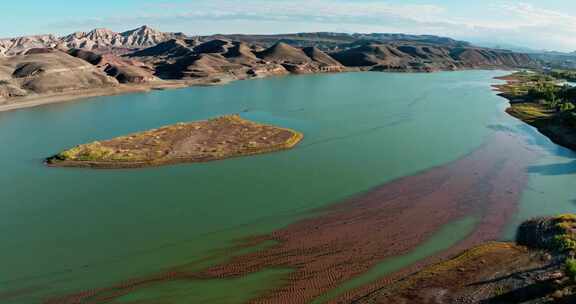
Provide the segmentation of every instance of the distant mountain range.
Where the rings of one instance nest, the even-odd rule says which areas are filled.
[[[49,48],[70,49],[77,48],[100,52],[110,52],[122,54],[128,52],[153,46],[171,39],[183,39],[188,38],[182,33],[169,33],[158,31],[145,25],[135,29],[119,33],[101,27],[88,32],[77,32],[61,37],[50,35],[27,36],[14,38],[0,39],[0,55],[9,56],[21,54],[32,48]],[[427,35],[387,34],[388,33],[355,34],[324,32],[310,33],[283,34],[271,35],[216,35],[196,37],[199,41],[207,41],[220,38],[268,47],[280,41],[298,47],[317,47],[326,51],[335,51],[341,48],[373,42],[381,43],[394,41],[399,42],[415,42],[458,47],[471,46],[468,42],[455,40],[451,38]]]
[[[37,35],[33,36],[27,36],[15,38],[4,39],[0,39],[0,55],[15,55],[23,53],[30,49],[34,48],[55,47],[59,44],[59,39],[53,35]]]
[[[181,33],[164,33],[145,26],[136,29],[120,33],[105,29],[96,29],[89,32],[78,32],[62,37],[50,35],[32,36],[0,40],[0,73],[0,103],[32,96],[100,89],[117,88],[130,89],[169,85],[211,84],[276,75],[344,72],[355,71],[431,72],[470,69],[512,69],[539,66],[529,55],[512,51],[479,47],[466,42],[438,36],[375,33],[369,34],[352,34],[323,32],[269,35],[220,35],[189,37]]]
[[[470,46],[469,42],[455,40],[450,38],[430,35],[411,35],[405,34],[373,33],[367,34],[357,33],[353,34],[328,32],[312,32],[310,33],[282,34],[264,35],[252,35],[236,34],[222,35],[222,34],[198,37],[202,40],[225,39],[239,41],[250,44],[256,44],[265,47],[269,47],[278,42],[283,42],[298,47],[317,47],[325,51],[338,51],[339,49],[351,47],[369,43],[405,42],[416,43],[427,43],[437,45],[460,47]]]
[[[108,29],[101,28],[86,32],[77,32],[61,37],[57,37],[53,35],[48,35],[30,36],[6,39],[0,39],[0,55],[4,55],[8,56],[22,54],[28,50],[34,48],[56,48],[65,49],[78,48],[104,52],[113,51],[119,53],[126,52],[130,50],[146,48],[171,39],[184,37],[183,33],[167,33],[155,30],[147,26],[143,26],[135,29],[119,33],[114,32]]]
[[[354,33],[316,32],[306,33],[259,35],[233,34],[188,37],[182,33],[161,32],[145,25],[135,29],[118,33],[105,28],[99,28],[86,32],[77,32],[61,37],[49,34],[0,39],[0,56],[12,56],[26,53],[28,50],[37,48],[82,49],[103,53],[112,53],[120,55],[154,46],[172,39],[193,39],[202,42],[218,39],[237,41],[266,48],[271,46],[278,42],[282,42],[297,47],[315,47],[327,52],[334,52],[353,47],[374,43],[411,43],[428,44],[455,47],[473,47],[471,43],[446,37],[431,35],[415,35],[396,33]],[[576,56],[576,52],[570,53],[551,52],[532,49],[504,43],[480,42],[473,44],[484,48],[507,50],[519,53],[533,54],[539,59],[541,54],[564,56]]]

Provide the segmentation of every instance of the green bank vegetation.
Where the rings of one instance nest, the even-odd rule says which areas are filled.
[[[572,70],[555,70],[550,73],[550,75],[553,77],[557,79],[563,79],[567,81],[574,82],[576,82],[576,71]]]
[[[554,248],[567,256],[565,257],[565,270],[567,275],[574,281],[576,281],[576,214],[565,214],[554,219],[557,234],[554,238]]]
[[[561,84],[560,79],[552,75],[558,75],[553,73],[547,75],[539,73],[523,72],[519,72],[512,75],[514,81],[508,83],[504,91],[513,101],[535,104],[540,110],[540,116],[546,117],[550,114],[557,114],[562,113],[567,114],[565,118],[569,120],[572,125],[576,127],[576,88]],[[574,73],[576,77],[576,72],[569,72]],[[525,109],[530,108],[525,106]]]
[[[566,83],[563,79],[559,79],[553,76],[558,75],[551,72],[546,74],[537,72],[518,72],[504,78],[508,83],[496,86],[502,96],[510,100],[511,107],[505,110],[511,115],[535,127],[542,133],[558,144],[571,149],[576,150],[576,87],[572,87]]]

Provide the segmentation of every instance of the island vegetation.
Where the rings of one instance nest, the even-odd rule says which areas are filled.
[[[203,162],[223,159],[233,157],[265,153],[292,148],[302,140],[303,134],[293,130],[256,123],[242,118],[238,115],[227,115],[203,121],[187,123],[181,123],[120,137],[105,141],[98,141],[77,146],[48,158],[45,162],[50,166],[73,167],[112,168],[135,168],[187,162]]]

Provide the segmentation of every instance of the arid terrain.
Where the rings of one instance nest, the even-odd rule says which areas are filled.
[[[204,121],[188,123],[182,123],[120,137],[105,141],[81,145],[65,151],[47,159],[47,164],[51,166],[70,167],[115,168],[135,168],[187,162],[203,162],[248,155],[258,154],[293,148],[303,139],[302,134],[292,130],[255,123],[241,118],[237,115],[228,115]]]
[[[0,40],[0,111],[91,96],[116,94],[153,89],[218,84],[236,80],[292,74],[329,73],[351,71],[429,72],[447,70],[476,69],[510,69],[538,65],[528,55],[507,51],[476,47],[468,43],[441,37],[392,34],[358,34],[316,33],[285,35],[223,35],[188,37],[181,33],[164,33],[144,26],[134,30],[118,33],[103,29],[75,33],[59,38],[50,35],[24,37]]]

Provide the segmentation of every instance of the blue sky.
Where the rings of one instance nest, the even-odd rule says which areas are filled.
[[[42,0],[12,1],[5,0],[0,11],[0,37],[11,37],[23,35],[50,33],[62,35],[77,31],[86,31],[96,27],[105,27],[119,32],[145,24],[164,31],[177,31],[189,34],[236,33],[284,33],[312,31],[365,32],[399,32],[417,34],[435,34],[473,41],[517,45],[540,49],[550,49],[568,51],[576,51],[576,0],[527,0],[521,1],[499,0],[464,1],[460,0],[255,0],[105,0],[86,2],[82,1]]]

